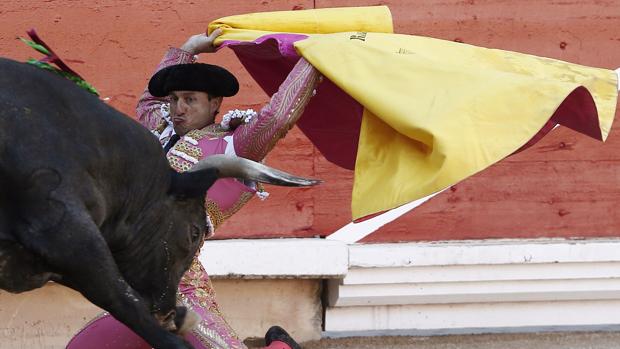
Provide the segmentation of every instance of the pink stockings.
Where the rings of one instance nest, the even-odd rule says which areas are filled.
[[[97,318],[91,322],[74,337],[72,339],[65,349],[151,349],[151,346],[124,325],[109,315],[106,314]],[[232,343],[232,346],[225,343],[206,343],[204,339],[200,339],[196,334],[192,333],[185,337],[188,342],[193,345],[195,349],[213,349],[246,348],[244,344],[240,342]],[[278,341],[274,341],[264,349],[292,349],[288,344]]]
[[[245,349],[246,347],[223,317],[215,300],[215,293],[208,275],[196,257],[180,283],[178,301],[188,308],[197,313],[202,319],[185,339],[197,349]],[[66,349],[150,349],[150,346],[123,324],[119,322],[110,315],[105,314],[92,321],[73,338],[68,345]],[[266,348],[273,349],[291,349],[288,345],[279,341],[274,341]]]

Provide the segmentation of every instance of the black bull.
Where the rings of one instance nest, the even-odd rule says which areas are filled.
[[[200,246],[207,226],[203,203],[206,190],[219,177],[239,177],[285,185],[313,185],[315,181],[294,177],[245,160],[239,168],[237,161],[226,158],[200,164],[200,169],[180,174],[171,169],[156,138],[141,125],[98,100],[66,79],[26,64],[0,58],[0,288],[12,292],[21,292],[40,287],[50,280],[63,284],[80,292],[93,303],[109,312],[156,348],[189,348],[180,337],[164,329],[175,329],[183,324],[185,308],[175,307],[175,295],[179,281]]]

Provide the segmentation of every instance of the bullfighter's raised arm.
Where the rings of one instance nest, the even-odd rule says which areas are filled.
[[[270,102],[262,108],[254,118],[236,128],[233,137],[234,148],[236,155],[256,161],[261,161],[275,145],[277,141],[283,137],[299,118],[313,95],[321,77],[319,72],[302,57],[298,62],[281,85],[278,90],[271,98]]]
[[[299,61],[295,66],[270,100],[255,116],[235,128],[234,124],[238,125],[240,120],[233,120],[229,123],[234,130],[233,135],[234,153],[239,156],[257,161],[262,160],[267,154],[295,123],[302,114],[307,104],[310,100],[320,79],[320,73],[301,57]],[[170,118],[169,107],[170,97],[156,97],[150,94],[147,87],[142,95],[137,106],[137,116],[139,121],[159,138],[162,144],[166,144],[174,132]],[[192,37],[180,48],[170,48],[157,67],[156,72],[173,65],[191,63],[195,62],[195,53],[209,52],[212,47],[205,44],[202,37]],[[201,46],[195,48],[196,43]]]

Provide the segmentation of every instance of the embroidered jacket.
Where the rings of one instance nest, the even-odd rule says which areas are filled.
[[[284,136],[302,114],[305,107],[313,95],[321,75],[305,60],[301,58],[269,102],[253,117],[246,123],[242,124],[233,130],[224,129],[220,124],[213,124],[201,129],[192,130],[182,137],[167,153],[167,158],[174,169],[181,172],[189,170],[199,160],[209,155],[218,154],[232,154],[260,162],[275,145],[278,140]],[[220,179],[208,190],[206,202],[207,211],[215,228],[219,227],[222,222],[240,209],[257,192],[254,185],[249,186],[234,179]],[[164,146],[174,133],[169,113],[169,99],[153,97],[146,88],[138,103],[137,114],[139,121],[153,132]],[[160,63],[157,70],[176,64],[191,63],[195,62],[195,57],[185,51],[171,47]]]

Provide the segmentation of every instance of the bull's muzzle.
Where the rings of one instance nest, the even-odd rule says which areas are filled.
[[[192,330],[201,320],[200,316],[195,312],[187,309],[186,307],[180,306],[164,315],[155,313],[154,316],[165,330],[182,335]]]
[[[176,310],[172,310],[170,311],[164,315],[156,313],[154,316],[157,320],[159,322],[160,326],[166,330],[171,332],[175,332],[177,330],[177,326],[175,322],[176,314]]]

